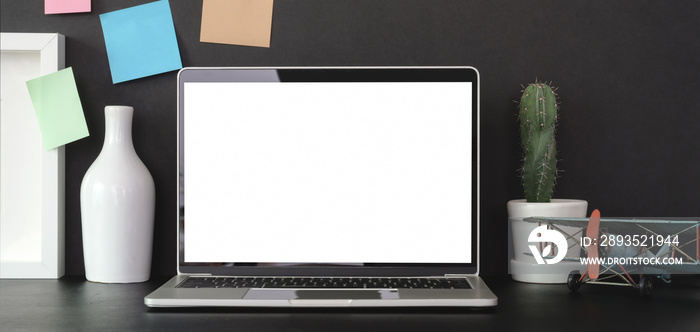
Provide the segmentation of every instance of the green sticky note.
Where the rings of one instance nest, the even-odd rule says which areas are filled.
[[[30,96],[38,121],[45,149],[49,150],[88,136],[89,134],[72,69],[70,67],[26,82]]]

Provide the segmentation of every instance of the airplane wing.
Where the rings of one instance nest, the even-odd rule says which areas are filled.
[[[599,230],[601,234],[624,235],[645,234],[646,238],[660,236],[661,240],[649,241],[657,246],[669,245],[670,239],[674,241],[670,249],[659,249],[655,256],[668,256],[673,252],[684,260],[682,264],[664,266],[665,270],[677,273],[700,273],[700,218],[670,218],[666,219],[614,218],[600,218]],[[547,224],[554,226],[569,226],[583,229],[589,226],[590,219],[582,218],[534,217],[524,218],[524,222]],[[627,253],[619,253],[611,252],[607,254],[614,257],[637,256]],[[634,246],[618,246],[612,247],[617,250],[634,249],[640,249]],[[634,250],[650,254],[649,250]]]
[[[640,230],[646,230],[653,233],[667,235],[676,234],[688,231],[692,229],[693,231],[700,227],[700,219],[694,219],[678,218],[674,220],[670,218],[665,220],[651,219],[625,218],[600,218],[600,229],[612,234],[638,234]],[[588,226],[589,218],[568,218],[546,217],[530,217],[524,219],[525,222],[536,223],[542,223],[554,225],[577,227],[582,228]]]

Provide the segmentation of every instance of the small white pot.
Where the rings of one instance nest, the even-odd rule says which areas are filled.
[[[521,199],[508,201],[507,205],[509,220],[509,238],[510,250],[509,272],[516,281],[535,283],[565,283],[569,273],[580,268],[580,264],[576,262],[569,262],[563,261],[555,264],[547,265],[538,264],[528,246],[528,238],[531,232],[540,225],[523,221],[524,218],[537,216],[542,217],[559,217],[586,218],[588,204],[586,200],[564,199],[553,199],[548,203],[532,203]],[[581,248],[577,244],[581,234],[579,233],[575,240],[568,239],[569,247],[567,257],[578,256]],[[571,227],[559,227],[568,234],[575,234],[579,229]]]

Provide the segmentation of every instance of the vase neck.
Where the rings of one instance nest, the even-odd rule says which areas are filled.
[[[105,137],[103,150],[104,149],[115,146],[129,147],[133,148],[132,133],[132,128],[133,108],[128,106],[107,106],[105,109]]]

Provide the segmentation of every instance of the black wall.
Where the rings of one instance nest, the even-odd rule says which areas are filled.
[[[521,85],[539,79],[559,87],[561,114],[558,139],[561,174],[554,197],[585,199],[604,216],[700,217],[700,1],[590,0],[586,1],[534,0],[530,1],[306,0],[275,0],[271,47],[265,48],[199,43],[201,1],[170,0],[183,66],[428,65],[472,65],[479,69],[482,77],[482,275],[506,274],[507,268],[507,200],[523,197],[518,176],[519,154],[516,114]],[[91,136],[66,146],[66,274],[84,274],[80,220],[79,189],[82,177],[100,151],[104,133],[104,105],[123,104],[135,107],[133,134],[137,152],[154,176],[157,193],[153,275],[175,275],[176,191],[176,71],[113,85],[98,15],[151,1],[146,0],[92,1],[92,13],[57,15],[43,15],[43,0],[19,1],[1,0],[1,32],[58,32],[66,35],[66,65],[73,68]]]

